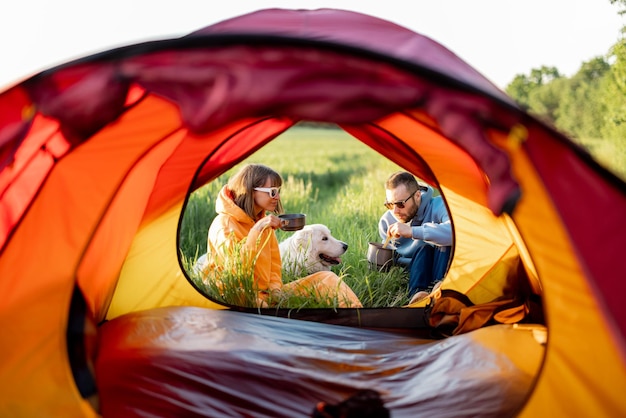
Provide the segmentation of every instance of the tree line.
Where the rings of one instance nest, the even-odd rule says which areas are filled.
[[[612,46],[604,56],[599,56],[583,63],[577,73],[570,77],[565,77],[554,67],[545,66],[531,70],[530,74],[521,74],[516,76],[511,83],[506,86],[505,91],[527,111],[555,127],[588,148],[593,148],[594,142],[610,142],[612,151],[619,154],[617,167],[610,167],[626,175],[626,47],[626,26],[621,29],[620,39]],[[617,4],[622,8],[617,13],[626,14],[626,0],[608,0],[613,4]]]

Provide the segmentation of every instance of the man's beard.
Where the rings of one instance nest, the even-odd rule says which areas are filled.
[[[416,210],[411,213],[413,214],[407,214],[406,216],[408,217],[403,217],[401,218],[396,215],[396,219],[401,222],[404,223],[410,222],[415,216],[417,212],[417,210]]]

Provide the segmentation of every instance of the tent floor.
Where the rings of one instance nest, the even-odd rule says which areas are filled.
[[[512,415],[521,408],[530,391],[543,359],[544,345],[535,338],[546,330],[541,326],[498,325],[442,340],[428,340],[402,334],[236,312],[188,307],[170,307],[130,313],[101,325],[96,372],[102,415],[106,417],[247,417],[307,417],[319,401],[334,403],[345,399],[359,389],[373,389],[380,392],[393,417],[440,416],[462,417],[467,416],[496,417]]]

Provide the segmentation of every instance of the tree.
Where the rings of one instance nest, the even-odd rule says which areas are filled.
[[[529,77],[522,74],[517,74],[513,80],[505,89],[506,93],[511,97],[522,107],[526,110],[528,110],[529,106],[528,104],[530,92],[534,87],[531,83]]]
[[[556,67],[551,67],[543,66],[538,69],[532,69],[530,75],[518,74],[510,84],[506,87],[505,91],[526,110],[530,110],[530,97],[533,91],[544,85],[545,85],[556,79],[561,78],[561,76]]]
[[[626,0],[609,0],[611,4],[616,4],[620,5],[624,7],[625,8],[619,11],[618,10],[618,14],[626,14]]]
[[[528,96],[528,110],[533,114],[552,125],[558,125],[559,113],[560,105],[564,96],[570,89],[571,82],[567,78],[559,77],[548,83],[538,86],[531,91]]]
[[[626,181],[626,49],[626,25],[622,30],[622,36],[605,57],[597,57],[582,64],[578,72],[571,78],[563,78],[554,67],[543,67],[531,70],[529,75],[518,74],[504,90],[526,110],[545,121],[553,124],[589,150],[594,156],[616,172]],[[611,4],[616,4],[620,6],[619,14],[626,15],[626,0],[609,0]]]
[[[569,134],[578,138],[600,138],[604,116],[606,112],[606,104],[602,101],[604,81],[610,70],[610,66],[604,57],[597,57],[582,64],[579,70],[569,81],[568,85],[561,94],[558,109],[555,113],[557,115],[556,126]]]
[[[626,137],[626,39],[622,38],[610,50],[609,58],[612,62],[606,81],[603,87],[602,101],[605,108],[606,112],[603,118],[603,125],[601,131],[602,136],[608,138],[621,139],[622,143]]]

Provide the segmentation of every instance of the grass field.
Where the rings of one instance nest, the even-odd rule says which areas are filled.
[[[319,223],[327,225],[335,237],[349,244],[348,252],[343,256],[343,264],[332,269],[350,285],[366,307],[400,306],[408,302],[406,274],[397,267],[387,272],[379,272],[370,270],[366,257],[368,242],[379,241],[377,230],[378,219],[384,211],[385,194],[383,184],[388,176],[399,167],[341,130],[296,127],[288,131],[216,180],[193,193],[186,208],[180,232],[180,243],[184,263],[191,266],[199,254],[205,253],[208,227],[215,216],[214,207],[215,199],[220,189],[231,175],[243,164],[253,162],[265,164],[280,172],[284,181],[281,197],[286,212],[306,213],[308,224]],[[277,235],[280,241],[292,233],[278,230]]]

